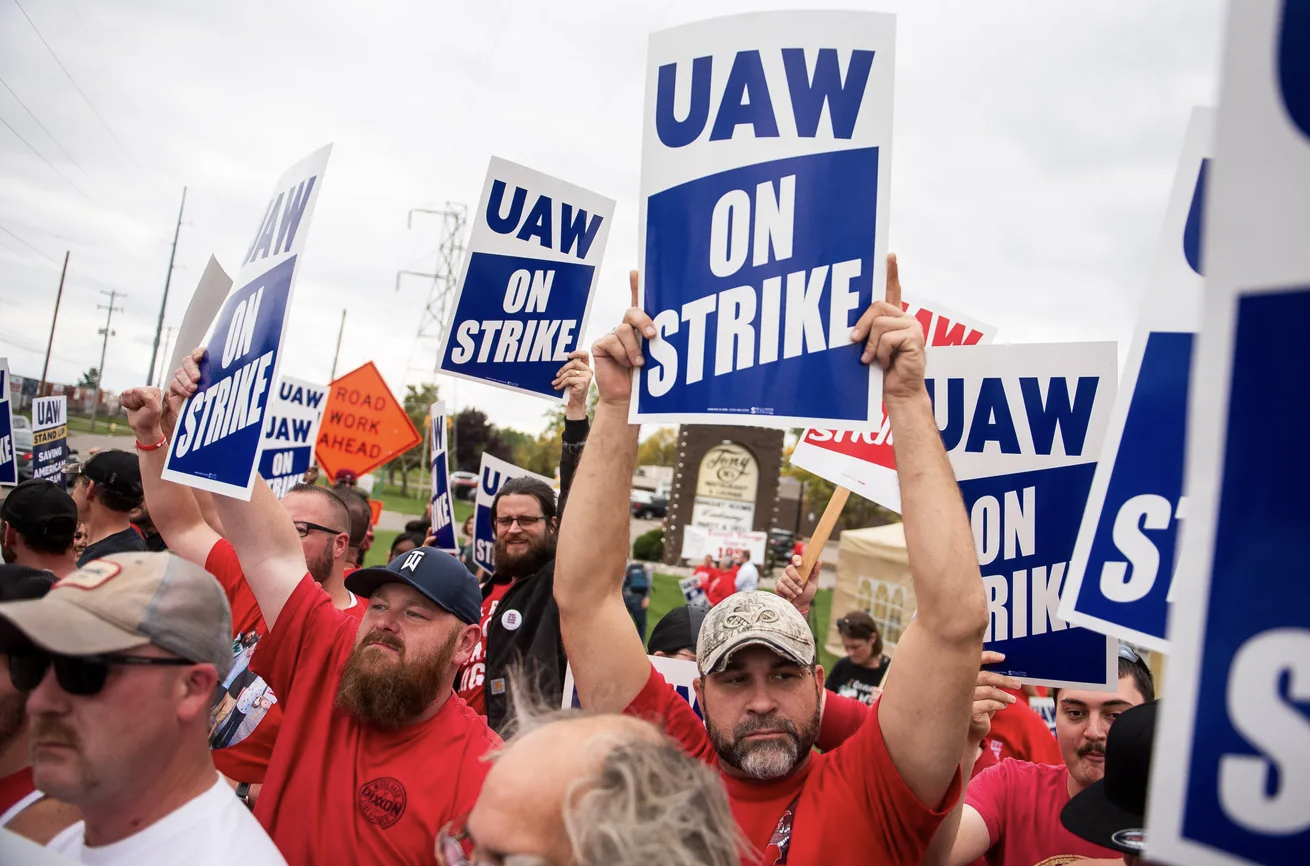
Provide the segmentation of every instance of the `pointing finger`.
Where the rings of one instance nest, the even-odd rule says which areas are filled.
[[[638,293],[639,275],[637,270],[630,270],[630,280],[631,302],[630,306],[634,307],[638,307]]]
[[[897,309],[901,310],[901,286],[899,280],[897,257],[894,253],[889,253],[887,257],[887,269],[885,301]]]

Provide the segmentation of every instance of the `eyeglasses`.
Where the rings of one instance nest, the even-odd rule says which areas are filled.
[[[497,526],[502,529],[509,529],[516,521],[523,530],[530,530],[538,523],[546,519],[544,516],[521,516],[517,517],[497,517],[495,521]]]
[[[467,829],[466,819],[450,822],[438,832],[436,839],[436,857],[438,866],[551,866],[548,860],[532,855],[509,855],[502,858],[491,859],[481,856],[470,860],[470,852],[476,847],[475,841]]]
[[[52,662],[59,687],[68,693],[79,696],[93,696],[103,689],[111,666],[122,665],[154,666],[158,665],[175,666],[194,665],[193,661],[175,657],[153,657],[116,654],[99,654],[79,656],[58,655],[32,647],[8,652],[11,684],[20,692],[31,692],[39,686]]]
[[[335,535],[340,534],[344,534],[342,531],[310,522],[304,521],[296,521],[294,525],[298,534],[302,539],[306,537],[310,531],[319,531]]]

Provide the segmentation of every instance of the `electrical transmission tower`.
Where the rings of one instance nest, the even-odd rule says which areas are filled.
[[[446,202],[443,209],[410,209],[407,219],[407,228],[411,228],[414,213],[435,215],[441,217],[441,231],[435,267],[432,273],[403,270],[397,273],[396,288],[398,292],[402,278],[406,276],[421,277],[432,281],[427,301],[421,316],[407,371],[418,369],[423,370],[423,381],[432,383],[440,360],[437,351],[448,323],[464,251],[463,238],[467,222],[467,208],[462,203]],[[420,351],[425,355],[430,351],[433,355],[432,365],[414,363]]]

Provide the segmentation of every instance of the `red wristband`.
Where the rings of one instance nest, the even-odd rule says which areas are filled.
[[[167,436],[165,434],[159,441],[152,445],[144,445],[138,439],[135,443],[136,449],[140,451],[153,451],[165,446],[168,442]]]

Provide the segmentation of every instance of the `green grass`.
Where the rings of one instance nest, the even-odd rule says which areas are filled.
[[[118,416],[107,418],[101,415],[97,420],[96,428],[94,432],[98,435],[131,435],[132,431],[124,416]],[[92,433],[89,417],[75,416],[70,415],[67,420],[67,429],[69,433]],[[31,421],[31,412],[27,411],[15,413]]]
[[[391,546],[399,532],[392,530],[375,530],[373,543],[365,555],[364,567],[385,566],[388,561],[387,557]]]

